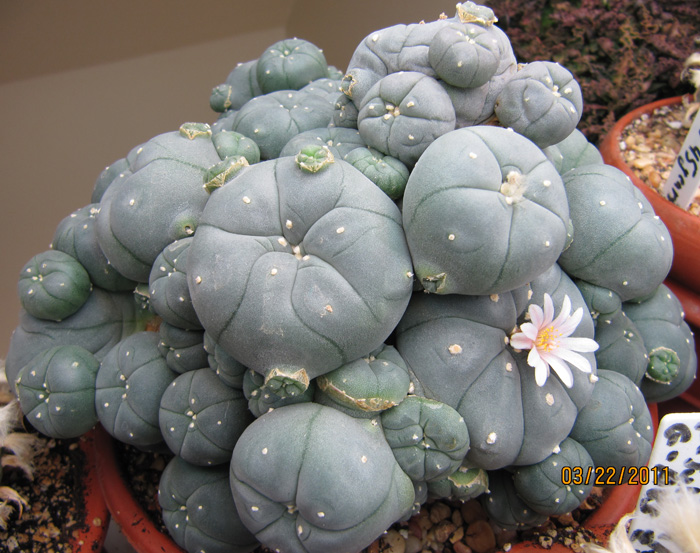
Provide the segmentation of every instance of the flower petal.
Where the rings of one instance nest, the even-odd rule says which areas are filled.
[[[525,350],[531,349],[534,345],[533,340],[523,333],[519,332],[512,335],[509,342],[514,349]]]
[[[541,358],[539,353],[536,348],[533,347],[530,351],[528,355],[527,361],[528,363],[531,367],[535,367],[541,362]]]
[[[541,357],[536,348],[533,348],[528,356],[528,364],[535,369],[535,379],[538,386],[542,387],[545,383],[549,375],[549,366]]]
[[[569,296],[565,295],[561,309],[559,314],[556,319],[552,322],[552,326],[556,328],[561,331],[564,324],[569,318],[571,310],[571,302]]]
[[[552,322],[554,317],[554,308],[552,299],[549,294],[545,293],[544,296],[544,319],[543,324],[539,325],[540,329],[545,326],[549,326]]]
[[[541,307],[535,304],[531,304],[528,309],[528,313],[530,316],[530,320],[533,325],[539,329],[543,327],[544,319],[544,314]]]
[[[579,308],[560,325],[559,329],[563,336],[568,336],[572,334],[578,326],[582,319],[583,315],[583,308]]]
[[[573,385],[573,375],[568,365],[556,355],[550,353],[544,355],[543,358],[552,368],[567,388],[571,388]]]
[[[521,332],[526,336],[532,340],[536,340],[540,329],[532,323],[523,323],[520,328]]]
[[[549,365],[540,360],[541,364],[535,367],[535,376],[536,384],[540,387],[544,386],[549,375]]]
[[[589,374],[592,370],[590,362],[584,357],[579,354],[572,351],[564,348],[560,348],[556,353],[556,355],[565,361],[571,364],[581,371]]]
[[[599,347],[598,343],[594,340],[589,338],[573,337],[568,337],[560,339],[560,347],[572,351],[585,352],[583,353],[597,351]]]

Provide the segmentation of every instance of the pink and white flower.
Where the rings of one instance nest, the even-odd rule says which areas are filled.
[[[565,296],[560,314],[554,320],[554,308],[551,295],[544,293],[544,311],[539,305],[531,304],[528,309],[530,321],[520,325],[520,331],[513,334],[510,338],[510,345],[517,350],[530,350],[527,359],[528,364],[535,369],[535,380],[539,387],[544,385],[550,373],[550,367],[554,370],[562,382],[570,389],[573,385],[573,376],[569,364],[586,373],[590,373],[592,369],[589,361],[577,352],[585,353],[597,351],[599,345],[591,338],[570,337],[581,321],[584,309],[579,308],[571,315],[571,302],[569,296]]]

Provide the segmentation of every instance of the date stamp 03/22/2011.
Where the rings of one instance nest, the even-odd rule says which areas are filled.
[[[561,480],[563,485],[585,485],[604,486],[628,484],[633,485],[667,485],[671,482],[669,467],[658,465],[653,467],[641,466],[625,466],[617,467],[613,466],[603,467],[599,466],[595,467],[591,466],[586,467],[576,466],[563,466],[561,470]]]

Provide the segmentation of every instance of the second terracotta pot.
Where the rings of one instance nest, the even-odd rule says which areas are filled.
[[[682,96],[662,100],[645,105],[630,112],[617,121],[600,145],[600,152],[605,162],[625,172],[636,186],[642,191],[668,229],[673,241],[674,255],[670,276],[674,280],[696,293],[700,294],[700,218],[689,213],[668,200],[641,180],[625,161],[620,146],[624,129],[635,120],[644,115],[652,116],[654,110],[660,107],[682,103]]]

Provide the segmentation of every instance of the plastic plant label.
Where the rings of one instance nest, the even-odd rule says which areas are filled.
[[[663,195],[670,201],[682,208],[687,209],[695,196],[700,185],[700,115],[700,110],[695,118],[683,144],[670,175],[663,188]]]
[[[668,521],[660,517],[666,501],[680,500],[673,494],[681,494],[680,486],[686,486],[690,494],[695,494],[700,486],[700,477],[696,468],[700,465],[700,413],[671,413],[663,417],[659,424],[651,456],[647,467],[640,467],[637,482],[642,486],[636,509],[628,533],[631,542],[637,552],[687,551],[676,542],[677,536],[669,536]]]

